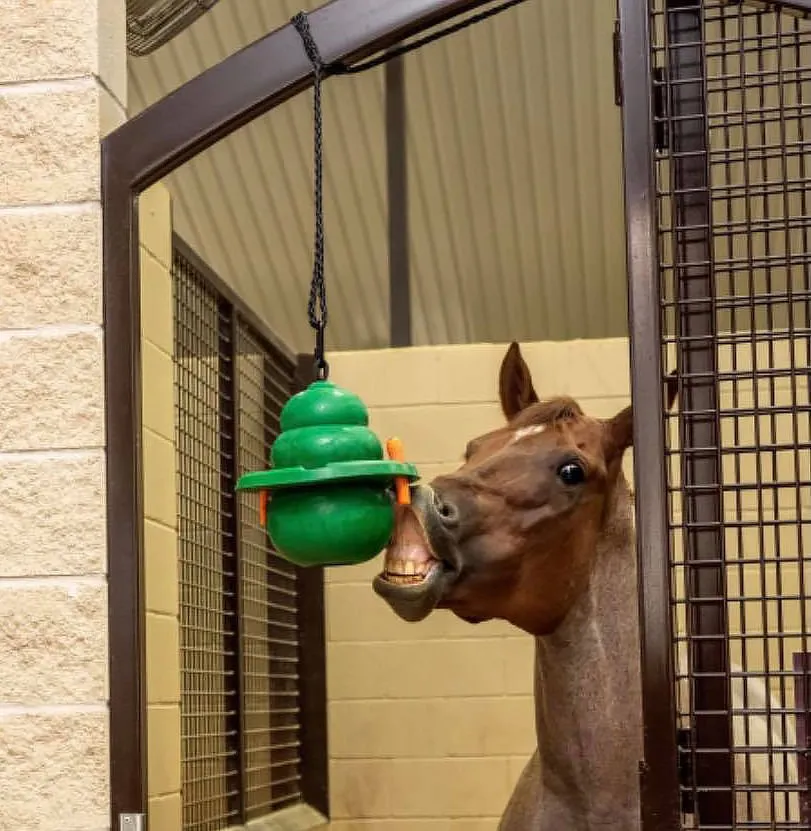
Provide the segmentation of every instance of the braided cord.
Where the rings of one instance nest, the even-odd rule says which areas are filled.
[[[305,51],[313,67],[314,81],[314,195],[315,217],[313,273],[308,304],[308,317],[310,325],[316,332],[316,343],[314,353],[316,373],[320,381],[328,378],[329,368],[325,355],[324,334],[328,319],[327,302],[324,277],[325,253],[325,240],[323,210],[323,128],[321,94],[325,68],[316,43],[311,32],[307,15],[301,11],[291,21],[301,37]]]

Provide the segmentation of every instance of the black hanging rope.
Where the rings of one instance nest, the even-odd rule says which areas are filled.
[[[316,338],[314,353],[316,376],[319,380],[325,380],[329,373],[329,366],[325,357],[325,330],[328,318],[327,303],[324,278],[325,242],[323,211],[323,145],[321,91],[321,85],[325,72],[325,67],[310,29],[307,15],[301,11],[291,21],[301,37],[305,51],[313,66],[314,82],[314,190],[315,216],[314,253],[313,271],[308,306],[308,315],[310,326],[315,330]]]
[[[350,66],[340,63],[324,64],[309,25],[307,14],[299,11],[290,21],[301,37],[304,49],[313,67],[314,85],[314,187],[315,221],[313,273],[308,304],[308,320],[316,335],[314,357],[316,376],[319,380],[326,380],[330,371],[325,356],[325,330],[328,318],[324,276],[325,244],[323,209],[323,141],[321,91],[321,83],[327,75],[356,74],[373,68],[498,14],[527,0],[506,0],[494,6],[408,44],[391,49],[375,58]]]

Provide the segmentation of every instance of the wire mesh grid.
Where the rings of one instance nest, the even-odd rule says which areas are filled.
[[[273,552],[259,523],[256,495],[245,494],[240,496],[240,553],[242,565],[243,674],[246,770],[245,794],[248,817],[260,816],[299,800],[301,796],[297,600],[296,569]],[[280,412],[293,384],[293,368],[273,358],[254,331],[245,322],[240,322],[237,335],[239,375],[239,473],[259,469],[267,463],[270,446],[278,434]]]
[[[681,829],[798,829],[810,827],[805,762],[808,745],[809,607],[807,591],[811,550],[811,406],[808,375],[811,352],[811,195],[811,23],[780,11],[709,0],[651,0],[652,61],[655,75],[656,164],[663,362],[679,371],[680,394],[676,412],[666,414],[673,622],[677,673],[677,709],[683,777]]]
[[[183,831],[218,831],[261,817],[300,800],[298,596],[296,570],[275,555],[260,524],[256,494],[234,494],[239,474],[266,466],[271,443],[278,432],[280,410],[294,388],[294,363],[265,341],[219,292],[197,265],[176,248],[174,258],[175,404],[176,419],[181,639],[181,714],[183,814]]]
[[[127,0],[127,47],[130,54],[141,57],[149,54],[179,34],[215,5],[218,0],[146,0]]]
[[[239,818],[238,789],[239,771],[237,661],[236,555],[228,527],[234,515],[228,504],[234,483],[222,464],[222,428],[233,434],[233,424],[221,413],[221,347],[222,313],[216,297],[188,262],[176,255],[174,262],[175,318],[175,372],[181,652],[181,715],[183,794],[183,829],[210,831],[227,827]]]

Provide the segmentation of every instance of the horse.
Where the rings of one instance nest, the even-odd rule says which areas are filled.
[[[373,579],[373,589],[403,619],[416,624],[436,609],[447,609],[471,624],[499,618],[535,637],[534,695],[537,748],[520,776],[499,825],[499,831],[632,831],[640,829],[639,765],[644,756],[633,494],[622,469],[624,455],[633,443],[633,408],[629,405],[607,420],[587,416],[574,398],[558,396],[540,401],[518,343],[510,343],[499,372],[499,394],[505,425],[467,442],[462,467],[429,483],[412,486],[410,504],[397,505],[394,532],[384,555],[382,572]],[[736,753],[736,782],[769,781],[768,771],[759,774]],[[749,742],[766,746],[769,727],[746,731]],[[748,819],[754,819],[751,797],[739,793],[738,810]],[[664,386],[668,410],[675,402],[678,387],[672,375]],[[733,683],[733,709],[745,700],[740,681]],[[767,798],[761,806],[767,820],[772,820]],[[771,736],[776,745],[786,745],[787,737]],[[736,742],[744,732],[737,723]],[[796,763],[789,778],[796,782]]]

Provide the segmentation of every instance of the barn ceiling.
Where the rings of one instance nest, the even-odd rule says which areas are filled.
[[[617,336],[626,332],[624,233],[619,112],[614,103],[612,56],[613,0],[529,0],[525,4],[405,57],[413,337],[415,344]],[[195,159],[166,181],[174,196],[175,229],[294,349],[312,348],[306,313],[312,239],[312,97],[310,93],[293,99]],[[388,346],[388,252],[383,69],[328,80],[324,91],[327,252],[327,282],[330,305],[329,343],[332,348],[355,349]],[[303,7],[300,1],[222,0],[168,44],[145,57],[130,57],[130,114],[135,114],[197,74],[284,23]]]

